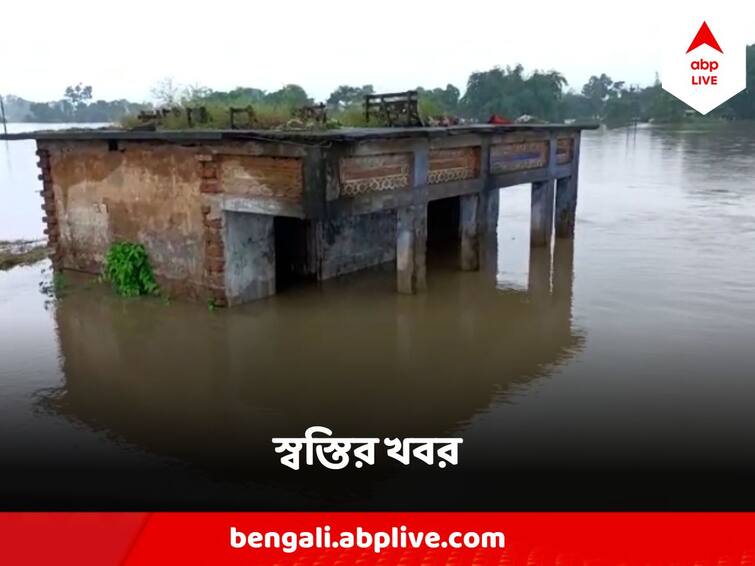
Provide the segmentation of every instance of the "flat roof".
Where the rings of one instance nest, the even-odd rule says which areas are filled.
[[[101,128],[83,128],[59,130],[45,130],[6,134],[0,134],[0,140],[39,140],[80,141],[103,140],[189,142],[236,140],[283,141],[306,144],[313,144],[337,141],[354,141],[374,139],[391,139],[415,137],[439,137],[477,133],[496,134],[517,131],[559,130],[574,131],[597,128],[598,124],[578,124],[519,124],[497,125],[481,124],[441,127],[391,127],[369,128],[341,128],[325,130],[275,130],[233,129],[150,130]]]

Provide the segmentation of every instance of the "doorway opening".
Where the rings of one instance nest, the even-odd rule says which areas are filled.
[[[435,200],[428,202],[427,217],[427,258],[428,266],[440,266],[455,265],[458,258],[459,241],[460,237],[459,233],[460,201],[459,196]]]
[[[310,233],[311,235],[310,222],[301,219],[275,216],[274,222],[275,275],[276,279],[276,293],[300,283],[315,279],[315,272],[311,258]]]

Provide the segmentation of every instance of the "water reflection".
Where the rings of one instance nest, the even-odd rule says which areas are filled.
[[[492,267],[471,274],[455,271],[453,257],[431,258],[430,292],[410,298],[392,293],[393,273],[390,267],[301,288],[244,307],[212,312],[194,305],[146,300],[122,300],[103,288],[78,282],[54,309],[64,375],[62,388],[46,392],[41,403],[51,410],[156,455],[176,458],[224,477],[261,477],[271,470],[283,472],[269,444],[273,436],[300,436],[309,425],[325,425],[341,436],[440,436],[452,434],[515,384],[526,384],[569,358],[583,344],[583,337],[571,328],[572,252],[571,242],[558,242],[552,264],[550,251],[533,254],[531,263],[537,284],[528,291],[500,291]]]

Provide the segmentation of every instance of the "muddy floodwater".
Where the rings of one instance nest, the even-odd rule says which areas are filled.
[[[420,509],[661,508],[755,507],[755,201],[755,124],[735,123],[590,131],[583,133],[576,240],[529,254],[529,186],[502,189],[497,237],[487,239],[485,268],[475,273],[456,271],[453,246],[441,245],[429,249],[428,292],[415,296],[396,295],[392,265],[325,282],[298,284],[273,297],[237,308],[209,310],[207,305],[157,299],[121,299],[92,278],[66,274],[56,298],[48,261],[0,273],[0,500],[6,508],[415,508]],[[328,426],[338,436],[463,437],[458,466],[439,469],[416,461],[409,467],[379,457],[375,466],[341,471],[285,469],[272,449],[271,437],[299,436],[312,425]],[[41,237],[42,223],[33,142],[0,142],[0,239]]]

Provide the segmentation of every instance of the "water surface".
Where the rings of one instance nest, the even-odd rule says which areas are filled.
[[[431,251],[427,294],[410,297],[395,295],[391,266],[327,282],[296,287],[272,298],[237,308],[210,312],[203,304],[120,299],[99,283],[71,275],[60,299],[40,293],[39,282],[51,280],[46,263],[0,273],[0,488],[7,506],[154,507],[586,508],[753,507],[755,447],[755,128],[748,123],[671,128],[649,127],[584,133],[576,242],[557,242],[552,254],[528,250],[529,187],[503,189],[497,237],[488,241],[486,268],[475,274],[456,271],[452,248]],[[342,436],[463,436],[460,466],[445,470],[396,466],[381,460],[374,468],[339,472],[288,471],[278,463],[269,438],[301,434],[308,425],[326,425]],[[0,238],[33,237],[42,233],[33,144],[0,142]]]

